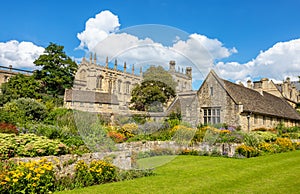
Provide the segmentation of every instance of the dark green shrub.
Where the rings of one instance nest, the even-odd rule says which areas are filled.
[[[3,110],[9,112],[9,116],[13,119],[14,123],[25,124],[23,123],[30,122],[36,122],[41,121],[45,118],[47,114],[47,110],[44,104],[41,103],[36,100],[27,98],[19,98],[19,99],[9,102],[4,105]]]

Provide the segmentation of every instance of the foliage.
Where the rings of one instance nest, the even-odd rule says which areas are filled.
[[[3,122],[1,122],[0,125],[0,133],[11,133],[18,134],[19,132],[16,126],[12,124]]]
[[[136,85],[133,89],[131,93],[131,109],[142,111],[157,112],[161,112],[163,111],[163,107],[171,98],[175,97],[175,91],[169,86],[163,82],[159,81],[155,81],[151,80],[147,81],[144,80],[141,84],[142,85]]]
[[[157,81],[165,83],[166,85],[174,90],[176,89],[177,84],[173,79],[170,73],[167,71],[161,66],[151,66],[144,72],[143,76],[143,80],[146,81]]]
[[[274,142],[276,140],[277,136],[277,135],[271,132],[265,131],[258,131],[254,132],[251,133],[254,133],[260,136],[260,138],[264,140],[266,142]]]
[[[22,134],[18,135],[12,134],[6,134],[0,133],[0,160],[10,158],[16,156],[23,156],[28,157],[26,156],[32,157],[39,156],[58,155],[67,154],[68,152],[68,147],[64,144],[57,140],[49,140],[48,138],[41,136],[42,137],[32,134]]]
[[[21,193],[51,193],[54,189],[54,182],[55,180],[53,164],[45,159],[38,160],[40,161],[21,162],[17,165],[10,165],[8,164],[4,165],[0,171],[0,193],[17,193],[15,194]]]
[[[76,187],[83,187],[98,184],[115,181],[117,178],[117,168],[111,164],[101,160],[96,161],[92,161],[89,165],[87,164],[82,160],[78,162],[77,163],[75,167],[75,183]]]
[[[291,140],[287,138],[277,138],[275,142],[275,145],[276,143],[279,147],[279,152],[284,152],[294,150],[294,148],[293,144]]]
[[[251,133],[246,133],[244,137],[244,142],[246,146],[257,147],[258,147],[258,145],[264,141],[263,137],[260,135],[256,133],[250,132]]]
[[[132,137],[136,134],[138,133],[138,125],[135,123],[126,123],[128,124],[124,124],[119,131],[121,134],[125,134],[124,135],[127,139]]]
[[[12,119],[12,123],[16,123],[23,124],[27,122],[34,122],[41,121],[46,117],[47,113],[46,106],[34,99],[24,98],[20,98],[5,104],[3,108],[3,111],[9,112],[9,115]]]
[[[193,138],[196,131],[196,129],[184,126],[185,125],[178,125],[174,127],[170,131],[172,135],[172,140],[179,144],[184,145],[188,145],[191,141]]]
[[[63,50],[65,48],[62,46],[60,46],[53,43],[50,43],[48,47],[45,48],[44,54],[40,55],[38,59],[34,61],[34,65],[42,67],[41,70],[36,70],[34,73],[34,77],[39,80],[41,80],[44,88],[45,92],[54,96],[63,95],[66,88],[71,88],[73,85],[73,83],[77,69],[77,65],[71,58],[67,56]]]
[[[171,112],[168,116],[167,120],[166,118],[166,123],[167,121],[171,129],[172,128],[175,126],[180,124],[182,120],[181,115],[181,113],[177,112]]]
[[[33,78],[35,77],[22,74],[18,74],[16,75],[11,77],[8,82],[2,84],[1,86],[0,105],[4,105],[6,103],[19,98],[32,98],[37,99],[41,98],[41,96],[39,92],[41,87],[40,82],[39,82]]]
[[[108,131],[108,136],[116,143],[120,143],[124,142],[127,138],[126,137],[123,133],[121,133],[114,131],[110,131],[109,133]]]
[[[236,152],[239,154],[248,158],[251,157],[255,157],[259,155],[259,152],[255,147],[244,145],[245,144],[241,145],[236,148]]]

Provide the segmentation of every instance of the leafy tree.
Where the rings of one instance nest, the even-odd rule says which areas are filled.
[[[176,84],[173,79],[171,75],[161,66],[156,67],[152,66],[143,74],[144,81],[140,85],[136,85],[133,89],[131,95],[131,109],[139,110],[140,111],[159,112],[163,111],[163,107],[171,98],[175,96],[175,92]]]
[[[175,91],[170,87],[166,84],[160,81],[144,81],[140,84],[142,85],[138,85],[132,90],[131,97],[131,108],[137,110],[142,111],[159,112],[163,111],[163,105],[169,101],[172,97],[175,97]]]
[[[45,90],[45,92],[54,96],[63,95],[66,88],[71,88],[73,85],[73,83],[77,69],[77,65],[71,58],[67,56],[63,50],[65,48],[62,46],[60,46],[53,43],[49,43],[51,44],[45,49],[44,54],[40,55],[38,59],[33,62],[37,66],[42,66],[41,70],[37,70],[33,73],[35,78],[41,80]]]
[[[18,74],[10,78],[8,82],[1,85],[1,89],[2,93],[0,96],[0,105],[3,105],[8,102],[12,100],[24,97],[25,98],[32,98],[37,99],[41,97],[40,93],[39,93],[41,86],[40,82],[36,81],[33,76],[27,76],[22,74]]]
[[[159,66],[151,66],[151,67],[147,69],[143,76],[144,81],[159,81],[164,83],[175,91],[176,87],[177,83],[173,80],[172,76],[170,75],[168,71],[166,71],[163,67]]]

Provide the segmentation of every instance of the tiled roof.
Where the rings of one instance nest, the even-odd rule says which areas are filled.
[[[112,94],[99,92],[93,91],[78,90],[74,90],[68,89],[65,93],[65,98],[66,102],[77,102],[94,103],[109,104],[113,104],[118,105],[119,103],[116,95]]]
[[[266,92],[261,93],[253,89],[248,88],[219,78],[214,72],[212,72],[221,85],[222,85],[227,92],[230,97],[234,100],[236,104],[243,104],[243,112],[249,112],[261,114],[283,118],[296,120],[300,120],[300,115],[285,99],[278,97]]]

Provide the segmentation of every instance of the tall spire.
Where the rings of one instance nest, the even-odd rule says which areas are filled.
[[[118,69],[117,68],[117,59],[115,59],[114,70]]]
[[[91,65],[92,61],[92,53],[90,53],[90,58],[89,62]]]
[[[106,57],[106,68],[108,68],[108,57]]]
[[[126,73],[126,67],[127,69],[126,65],[126,62],[124,62],[124,73]]]
[[[133,63],[132,68],[132,75],[134,75],[134,69],[135,71],[134,65]]]
[[[95,52],[94,54],[94,64],[98,63],[97,62],[97,57]]]
[[[86,59],[85,56],[84,56],[81,63],[84,64],[82,63],[86,63]]]
[[[143,76],[142,67],[140,67],[140,77],[142,77]]]

